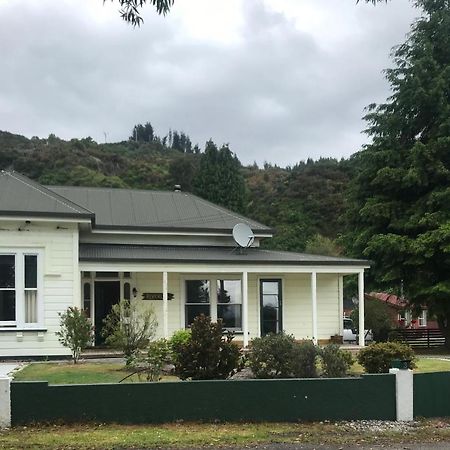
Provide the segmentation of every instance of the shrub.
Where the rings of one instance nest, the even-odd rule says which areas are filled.
[[[94,329],[89,318],[86,316],[85,312],[75,307],[70,307],[63,313],[59,313],[60,321],[60,331],[56,332],[59,340],[63,345],[71,350],[73,361],[75,365],[78,361],[82,351],[84,349],[91,343]]]
[[[413,350],[406,344],[395,342],[388,342],[386,343],[380,343],[372,344],[360,350],[357,357],[358,362],[362,365],[367,373],[388,373],[393,360],[397,359],[404,360],[411,360],[410,367],[411,368],[415,367],[414,361],[415,357]]]
[[[125,355],[127,366],[132,363],[133,356],[138,350],[146,347],[155,334],[157,326],[157,323],[153,309],[142,303],[144,302],[137,300],[122,300],[113,306],[111,311],[104,321],[105,326],[101,332],[107,344],[122,351]]]
[[[317,377],[317,370],[316,361],[318,353],[317,348],[312,341],[304,341],[300,343],[294,343],[292,351],[292,356],[291,360],[292,368],[292,375],[297,378],[313,378]]]
[[[320,359],[321,357],[323,376],[330,378],[334,378],[345,377],[353,363],[353,358],[350,352],[342,350],[339,345],[335,344],[329,344],[320,350]]]
[[[149,343],[146,353],[143,355],[140,354],[133,358],[130,364],[136,371],[133,373],[146,374],[146,381],[158,381],[161,379],[161,375],[165,366],[171,362],[172,358],[172,351],[169,342],[165,339],[160,339]]]
[[[178,360],[177,357],[182,352],[181,347],[187,344],[191,339],[191,329],[183,329],[175,332],[172,336],[169,341],[170,348],[172,353],[172,359],[174,364],[176,365]]]
[[[292,372],[293,350],[295,343],[294,336],[283,333],[278,334],[269,334],[260,338],[254,338],[251,342],[251,352],[249,356],[249,365],[256,378],[285,378],[292,377]]]
[[[184,343],[178,342],[174,347],[175,373],[183,380],[190,378],[193,380],[224,379],[228,378],[238,366],[240,357],[240,351],[237,345],[232,342],[233,336],[230,332],[224,338],[222,321],[218,319],[217,323],[213,323],[210,318],[203,315],[196,317],[191,327],[191,338]]]

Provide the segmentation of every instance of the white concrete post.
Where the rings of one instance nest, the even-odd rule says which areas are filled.
[[[11,411],[10,388],[10,377],[1,377],[0,380],[0,429],[5,428],[9,428],[11,425]]]
[[[314,344],[318,344],[318,335],[317,312],[317,276],[316,272],[311,272],[311,289],[312,311],[312,336]]]
[[[364,272],[363,270],[358,273],[358,296],[359,318],[359,346],[364,348],[365,344],[365,331],[364,308]]]
[[[242,274],[242,320],[243,342],[243,347],[247,347],[249,343],[249,338],[248,315],[248,272],[244,271]]]
[[[413,371],[409,369],[407,370],[402,370],[395,368],[388,371],[396,376],[396,421],[412,421],[414,417],[413,398]]]
[[[164,338],[169,338],[168,319],[168,274],[165,270],[163,273],[163,330]]]

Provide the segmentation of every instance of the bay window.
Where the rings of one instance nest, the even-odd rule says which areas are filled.
[[[41,271],[40,268],[40,256],[38,252],[20,250],[13,253],[0,253],[0,327],[32,327],[37,325],[40,320],[40,299],[39,280]]]

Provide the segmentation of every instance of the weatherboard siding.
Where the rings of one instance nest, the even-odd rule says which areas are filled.
[[[17,356],[68,355],[70,352],[60,344],[55,334],[59,329],[59,318],[58,313],[64,311],[70,306],[80,306],[80,300],[78,258],[78,230],[75,224],[66,223],[57,230],[57,223],[32,222],[26,231],[18,231],[19,226],[23,226],[24,222],[0,222],[0,253],[9,249],[23,248],[41,250],[43,254],[43,281],[44,321],[39,327],[47,331],[24,331],[20,330],[0,331],[0,357]]]

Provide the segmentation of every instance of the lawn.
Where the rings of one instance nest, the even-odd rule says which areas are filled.
[[[410,444],[420,442],[450,442],[450,421],[446,419],[421,421],[413,424],[393,424],[388,422],[384,425],[354,422],[288,423],[266,423],[212,424],[186,423],[159,425],[107,425],[103,424],[89,425],[56,425],[19,427],[0,432],[0,448],[7,450],[32,448],[47,449],[97,450],[101,449],[186,448],[215,448],[225,446],[239,446],[239,448],[271,443],[312,444],[321,448],[324,444],[335,445],[343,448],[375,444],[385,446],[396,444]]]
[[[124,368],[123,364],[117,363],[101,363],[83,362],[76,365],[66,362],[64,363],[32,363],[20,371],[15,374],[14,379],[18,381],[47,381],[51,384],[77,384],[100,383],[116,383],[123,379],[130,373]],[[416,372],[429,372],[450,371],[450,360],[444,360],[432,358],[418,358]],[[359,375],[364,373],[363,367],[356,363],[351,367],[351,375]],[[134,382],[145,381],[145,377],[136,375],[135,374],[124,382]],[[165,376],[162,381],[177,381],[177,377]]]

